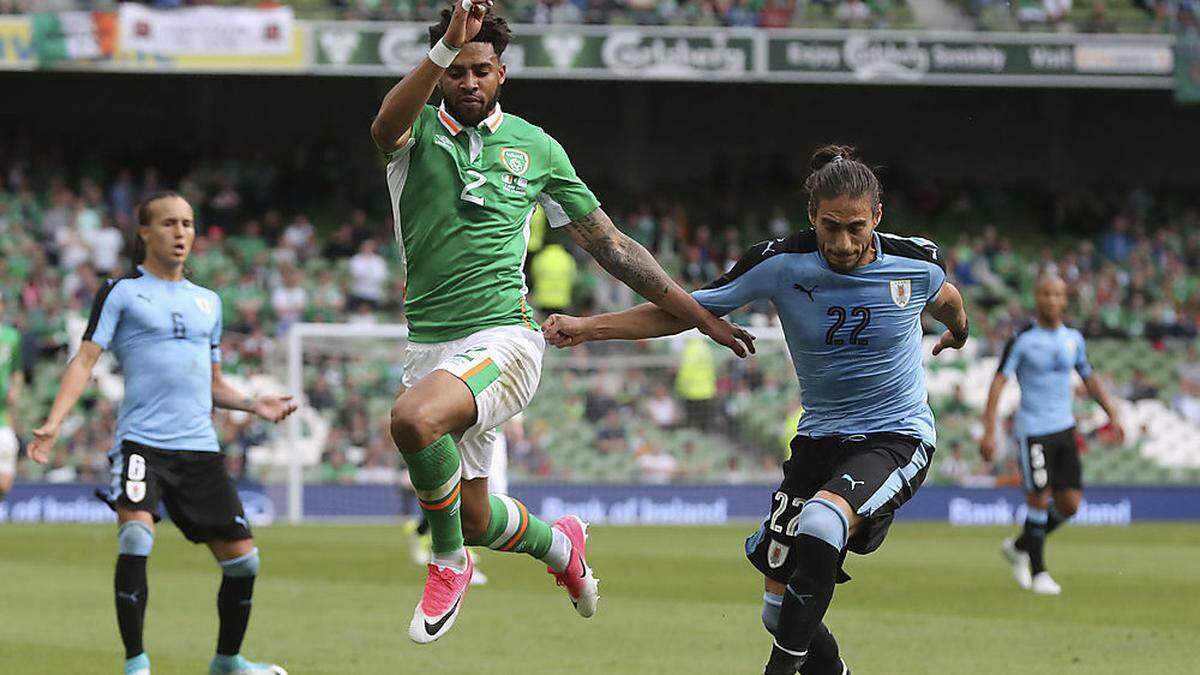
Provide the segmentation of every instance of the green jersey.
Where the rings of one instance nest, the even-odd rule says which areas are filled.
[[[487,328],[506,325],[536,326],[524,301],[527,290],[523,269],[531,222],[537,203],[542,205],[553,228],[589,215],[600,203],[578,177],[563,147],[542,129],[497,107],[493,113],[475,128],[465,128],[444,109],[424,106],[404,147],[390,154],[387,176],[401,258],[407,273],[405,304],[412,342],[428,343],[455,340]]]
[[[8,395],[13,375],[21,369],[20,333],[12,326],[2,326],[0,330],[0,426],[6,427],[11,426],[10,412],[8,408]]]

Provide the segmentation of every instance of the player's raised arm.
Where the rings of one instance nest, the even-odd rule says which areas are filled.
[[[691,327],[695,327],[715,341],[727,347],[740,357],[746,356],[746,350],[739,342],[733,326],[715,316],[675,283],[646,249],[616,228],[603,209],[597,208],[587,215],[564,226],[575,241],[583,248],[607,271],[640,295]]]
[[[953,284],[946,282],[942,286],[937,296],[929,305],[930,314],[948,328],[934,348],[932,352],[935,356],[945,349],[960,349],[968,339],[969,333],[968,319],[961,294]]]
[[[493,0],[466,0],[466,2],[455,2],[452,17],[445,36],[431,48],[429,55],[387,93],[371,126],[371,135],[376,145],[382,150],[389,153],[403,145],[422,108],[431,96],[443,72],[449,67],[463,45],[479,33],[486,10],[493,4]],[[466,3],[471,9],[463,9]]]
[[[33,432],[34,439],[29,448],[29,457],[42,465],[50,460],[50,453],[58,436],[62,422],[77,402],[86,388],[91,377],[93,369],[103,350],[97,343],[84,339],[79,350],[69,363],[61,379],[59,388],[49,414],[43,424]]]

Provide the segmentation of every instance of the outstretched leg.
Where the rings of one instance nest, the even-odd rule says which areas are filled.
[[[487,479],[463,480],[463,528],[467,545],[484,546],[500,552],[524,553],[547,564],[549,570],[559,584],[565,587],[577,611],[585,618],[594,615],[598,598],[597,582],[585,560],[586,525],[575,516],[567,516],[551,525],[532,514],[523,503],[507,495],[488,494]]]

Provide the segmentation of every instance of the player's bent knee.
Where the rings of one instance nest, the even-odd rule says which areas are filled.
[[[834,548],[839,551],[845,548],[849,533],[849,526],[847,518],[840,508],[830,501],[818,497],[807,501],[800,513],[797,534],[807,535],[824,541]]]
[[[393,407],[391,414],[391,431],[393,439],[402,452],[416,452],[433,443],[446,433],[436,422],[425,406],[419,403],[410,403],[400,399]]]
[[[121,555],[133,555],[146,557],[150,555],[154,540],[154,533],[151,527],[140,521],[129,521],[120,525],[118,529],[118,550]]]
[[[231,559],[218,561],[224,576],[239,578],[254,577],[258,575],[260,567],[259,549],[256,547],[249,552],[243,555]]]
[[[783,599],[782,593],[778,594],[769,592],[764,592],[763,601],[762,619],[764,626],[770,633],[775,634],[778,628]]]

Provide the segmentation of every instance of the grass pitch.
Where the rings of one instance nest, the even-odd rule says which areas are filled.
[[[761,579],[742,557],[742,541],[749,528],[593,528],[590,559],[602,581],[600,612],[591,620],[580,619],[543,567],[524,556],[484,553],[480,564],[492,584],[471,589],[456,627],[437,644],[421,647],[407,641],[407,627],[424,572],[409,562],[399,526],[275,526],[256,531],[264,562],[244,654],[285,664],[292,675],[422,674],[758,674],[770,643],[759,621]],[[1065,592],[1058,598],[1039,597],[1016,589],[998,553],[998,542],[1011,530],[900,523],[878,553],[848,560],[854,581],[838,588],[828,619],[855,674],[1200,673],[1200,527],[1192,525],[1142,525],[1126,528],[1067,527],[1052,536],[1047,560]],[[116,546],[114,527],[0,525],[0,674],[112,674],[121,672],[122,657],[112,607],[111,578]],[[151,561],[146,643],[156,675],[205,673],[216,637],[215,593],[220,578],[205,548],[190,545],[168,524],[160,529]]]

